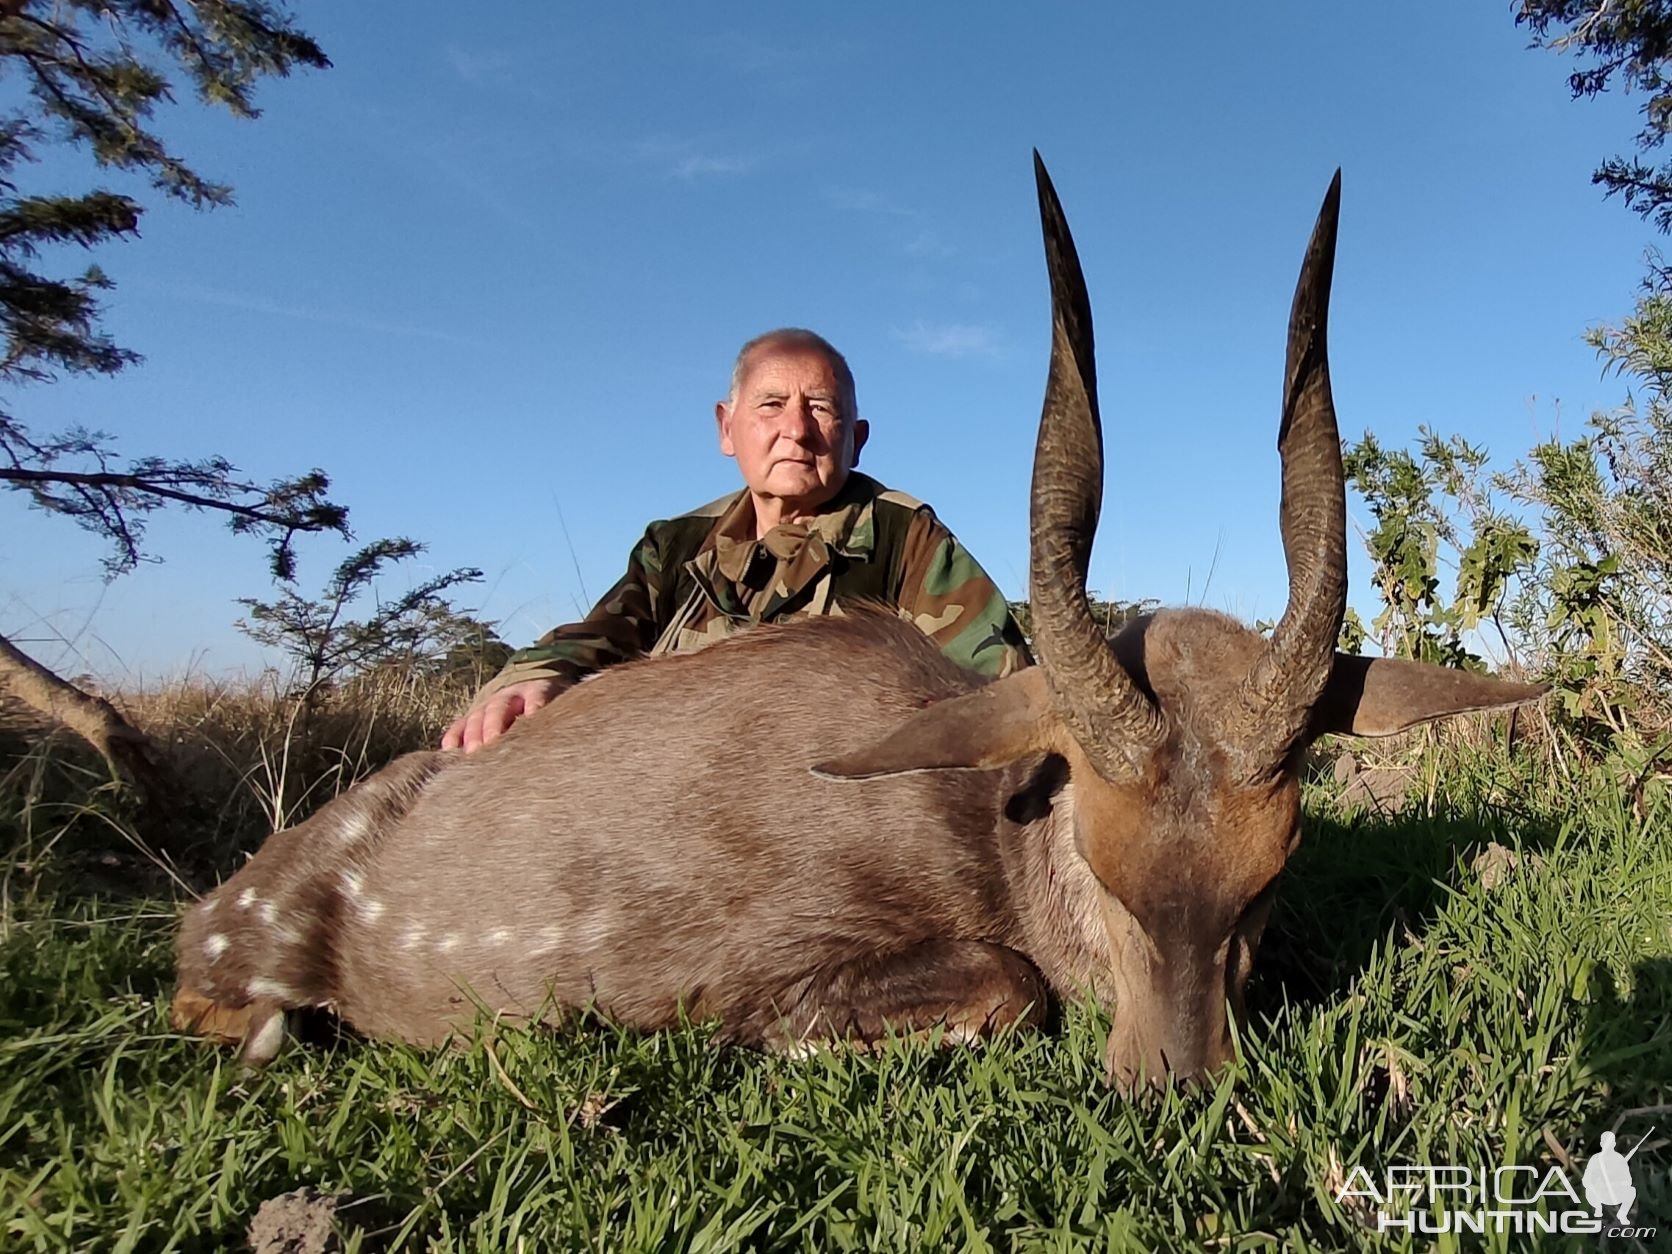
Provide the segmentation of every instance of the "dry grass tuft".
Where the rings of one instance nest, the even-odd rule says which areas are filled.
[[[162,854],[138,835],[123,793],[100,759],[73,737],[14,704],[0,705],[0,846],[5,868],[0,898],[27,890],[49,875],[59,891],[178,896],[188,885],[207,886],[275,829],[294,824],[350,786],[404,753],[439,743],[441,732],[471,696],[466,684],[387,667],[317,694],[312,702],[297,701],[273,672],[239,680],[197,676],[106,694],[133,723],[163,745],[187,796]]]

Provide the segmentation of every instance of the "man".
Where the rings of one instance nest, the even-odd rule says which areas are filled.
[[[1629,1210],[1637,1197],[1628,1163],[1649,1135],[1644,1135],[1629,1153],[1622,1155],[1615,1149],[1616,1137],[1612,1130],[1601,1133],[1599,1151],[1588,1160],[1583,1176],[1586,1199],[1594,1208],[1594,1215],[1599,1218],[1605,1208],[1616,1210],[1616,1224],[1627,1224]]]
[[[806,614],[828,614],[865,601],[894,606],[960,664],[996,678],[1030,662],[1023,637],[995,584],[927,506],[854,471],[870,430],[858,414],[853,376],[842,354],[814,332],[786,327],[746,343],[735,362],[729,398],[714,407],[721,451],[738,462],[745,488],[682,517],[652,523],[630,556],[627,573],[581,622],[556,628],[512,658],[443,736],[443,748],[477,749],[587,675],[630,658],[701,647],[752,624]]]

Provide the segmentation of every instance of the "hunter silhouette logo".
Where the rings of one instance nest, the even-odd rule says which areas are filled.
[[[1629,1211],[1637,1195],[1628,1163],[1655,1128],[1651,1127],[1639,1140],[1629,1153],[1622,1155],[1614,1148],[1616,1137],[1612,1131],[1601,1133],[1601,1150],[1587,1162],[1583,1177],[1586,1199],[1595,1209],[1596,1216],[1600,1218],[1605,1208],[1616,1210],[1616,1221],[1620,1224],[1627,1224]]]
[[[1350,1207],[1380,1232],[1397,1231],[1429,1235],[1465,1233],[1582,1234],[1649,1240],[1657,1235],[1656,1227],[1633,1226],[1629,1216],[1639,1197],[1630,1162],[1656,1130],[1651,1126],[1624,1154],[1617,1149],[1613,1131],[1601,1133],[1599,1150],[1587,1159],[1580,1179],[1583,1197],[1562,1165],[1540,1168],[1522,1163],[1480,1168],[1452,1165],[1393,1165],[1379,1181],[1363,1166],[1354,1166],[1335,1195],[1336,1202]]]

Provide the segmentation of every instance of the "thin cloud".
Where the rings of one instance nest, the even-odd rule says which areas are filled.
[[[485,94],[506,96],[532,104],[551,105],[555,97],[549,87],[549,66],[524,48],[506,48],[473,50],[450,44],[444,51],[443,58],[454,79],[468,88]]]
[[[957,249],[943,238],[930,221],[929,215],[878,192],[858,187],[834,185],[823,188],[822,194],[825,202],[838,211],[881,219],[888,224],[881,229],[901,253],[912,258],[948,258],[957,254]]]
[[[704,176],[748,173],[757,164],[754,158],[735,156],[719,156],[696,154],[679,160],[673,171],[676,177],[690,179]]]
[[[906,207],[875,191],[847,186],[829,186],[824,189],[823,196],[831,206],[839,211],[910,219],[915,221],[922,220],[924,216],[920,211]]]
[[[995,328],[983,324],[931,323],[919,320],[909,328],[892,330],[892,337],[912,352],[955,359],[974,357],[997,357],[1001,350],[1001,338]]]
[[[903,243],[903,250],[907,256],[948,258],[956,254],[957,250],[932,229],[924,229]]]
[[[640,163],[661,168],[667,176],[684,180],[746,174],[759,166],[761,160],[756,156],[710,150],[694,141],[657,137],[640,140],[633,148],[634,159]]]
[[[748,76],[781,86],[805,87],[821,77],[827,78],[859,53],[859,45],[850,41],[825,38],[814,42],[794,44],[764,39],[757,35],[738,31],[723,31],[698,37],[690,46],[698,56],[721,64],[728,72]]]
[[[519,205],[497,187],[507,163],[503,158],[497,160],[484,154],[479,147],[461,137],[436,142],[416,150],[408,149],[414,160],[434,171],[441,179],[486,208],[496,216],[522,230],[538,235],[542,229]]]
[[[531,218],[515,200],[497,190],[495,184],[527,163],[527,154],[507,137],[495,137],[487,154],[482,136],[461,127],[455,135],[426,136],[420,143],[389,108],[352,106],[354,126],[349,128],[381,157],[395,159],[410,168],[427,188],[436,178],[507,223],[532,234],[543,235],[547,227]]]
[[[499,51],[473,52],[451,45],[446,51],[447,62],[457,77],[466,84],[474,85],[501,80],[515,64],[515,58],[512,54]]]
[[[472,348],[486,347],[482,341],[441,330],[386,321],[347,311],[338,311],[282,304],[262,298],[191,285],[168,284],[166,289],[175,295],[198,303],[321,324],[333,325],[378,334],[431,340]]]

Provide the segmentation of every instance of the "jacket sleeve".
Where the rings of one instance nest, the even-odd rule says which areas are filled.
[[[566,688],[607,667],[643,655],[652,648],[661,631],[660,615],[664,614],[667,589],[659,545],[654,523],[630,553],[626,572],[581,621],[554,628],[529,647],[513,653],[500,673],[482,687],[472,704],[508,686],[533,680],[556,679]]]
[[[945,655],[962,666],[991,677],[1001,677],[1033,663],[1026,641],[1001,591],[971,555],[926,506],[917,510],[907,528],[896,602],[901,613],[938,644]]]

